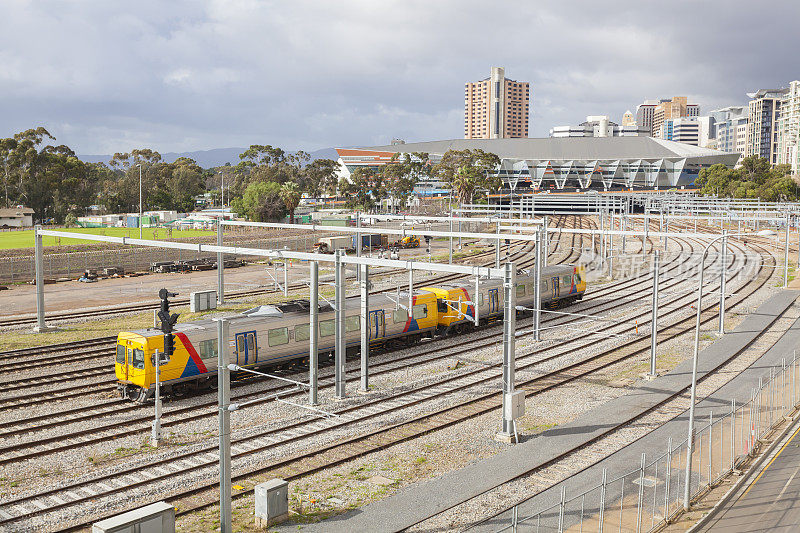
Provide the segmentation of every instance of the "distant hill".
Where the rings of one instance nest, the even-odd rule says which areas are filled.
[[[228,163],[235,165],[240,161],[239,155],[247,149],[243,148],[231,147],[233,148],[222,148],[179,153],[172,152],[162,153],[162,160],[168,163],[172,162],[181,157],[187,157],[196,161],[198,165],[204,168],[210,168],[224,165]],[[329,159],[338,160],[338,155],[334,148],[326,148],[310,152],[311,160],[320,159]],[[108,163],[112,156],[110,155],[82,155],[78,154],[78,158],[86,162],[99,162]]]

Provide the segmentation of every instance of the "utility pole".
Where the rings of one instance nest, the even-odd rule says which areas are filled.
[[[660,254],[658,250],[654,250],[653,267],[653,288],[652,301],[651,324],[651,356],[649,376],[654,378],[657,372],[656,369],[657,330],[658,310],[659,271],[660,264]]]
[[[345,335],[345,301],[344,294],[345,292],[344,265],[341,260],[341,250],[336,250],[334,263],[335,271],[334,275],[335,279],[335,318],[334,322],[335,330],[335,397],[341,399],[346,397],[345,384],[346,340]]]
[[[143,208],[143,198],[142,175],[142,168],[140,163],[136,165],[139,167],[139,218],[138,222],[139,230],[139,239],[143,238],[142,228]]]
[[[151,439],[151,447],[157,447],[161,438],[161,417],[162,403],[160,393],[160,371],[161,355],[158,349],[154,351],[155,381],[155,416],[152,428]]]
[[[219,422],[219,453],[220,457],[219,464],[220,486],[220,533],[232,533],[231,460],[230,431],[230,384],[229,355],[226,347],[229,325],[227,319],[217,318],[218,344],[218,400]]]
[[[217,252],[217,303],[219,307],[224,304],[224,254],[221,252]],[[223,226],[221,217],[217,221],[217,245],[221,247],[223,244]]]
[[[313,406],[318,404],[318,363],[319,359],[318,344],[319,337],[318,316],[319,304],[318,306],[319,288],[318,261],[309,261],[310,273],[310,298],[309,348],[309,380],[310,384],[309,393],[309,404]]]
[[[375,315],[375,324],[370,324],[369,299],[369,270],[368,265],[359,265],[361,277],[360,284],[361,299],[360,312],[361,327],[360,338],[360,360],[361,366],[360,387],[359,392],[364,393],[369,391],[368,374],[369,343],[372,332],[380,329],[377,312]],[[377,338],[381,332],[376,332]]]

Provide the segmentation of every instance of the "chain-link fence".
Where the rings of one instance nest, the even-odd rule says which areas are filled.
[[[119,268],[126,272],[147,271],[151,263],[165,261],[183,261],[210,258],[216,260],[216,254],[182,250],[130,246],[62,253],[49,253],[45,247],[43,258],[44,276],[49,279],[75,277],[88,270],[100,270],[104,268]],[[229,235],[226,231],[224,244],[234,246],[268,249],[287,249],[295,251],[310,251],[317,240],[328,233],[293,235],[278,237],[257,237],[247,232],[234,232]],[[35,276],[34,255],[0,258],[0,282],[10,283],[33,280]]]
[[[566,531],[595,532],[646,532],[662,525],[682,509],[686,480],[687,440],[674,447],[670,438],[663,453],[642,454],[639,468],[611,478],[606,468],[602,469],[596,485],[576,495],[568,494],[564,482],[560,487],[560,499],[558,503],[542,508],[539,494],[474,526],[482,530],[521,532],[562,532]],[[772,368],[767,380],[760,379],[758,387],[753,389],[749,400],[739,407],[734,400],[721,418],[711,413],[704,425],[695,432],[689,488],[692,499],[713,485],[747,459],[761,445],[761,439],[800,404],[799,365],[795,353],[789,365],[784,358],[781,368]]]

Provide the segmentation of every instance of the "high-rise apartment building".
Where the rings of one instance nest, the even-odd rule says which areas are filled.
[[[778,142],[779,124],[782,101],[789,91],[786,87],[781,89],[762,89],[748,95],[751,99],[748,105],[748,123],[747,127],[746,156],[759,156],[765,158],[773,165],[778,164]]]
[[[716,149],[730,153],[744,154],[746,150],[748,111],[748,106],[731,106],[712,111],[710,115],[715,119],[715,125]]]
[[[669,100],[661,100],[659,104],[654,108],[652,123],[652,135],[657,138],[666,139],[661,135],[664,131],[661,127],[666,121],[685,118],[695,118],[699,116],[699,106],[695,104],[688,104],[688,97],[677,96]]]
[[[778,123],[778,154],[777,163],[791,165],[792,173],[796,175],[800,174],[800,81],[796,80],[791,82],[787,92],[782,99]]]
[[[505,77],[503,67],[492,67],[490,77],[478,82],[469,82],[465,84],[465,109],[464,138],[471,139],[521,138],[528,137],[530,90],[529,82],[518,82]]]
[[[659,100],[646,100],[638,106],[637,106],[636,121],[637,126],[651,132],[650,135],[652,135],[652,124],[655,107],[659,104]]]
[[[665,120],[686,117],[699,117],[699,105],[695,104],[688,104],[688,97],[674,97],[670,99],[646,100],[637,107],[636,122],[638,127],[651,130],[651,136],[658,137],[661,127]]]

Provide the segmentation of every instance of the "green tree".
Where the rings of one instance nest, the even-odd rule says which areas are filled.
[[[338,179],[339,162],[329,159],[317,159],[304,167],[299,183],[301,190],[307,193],[312,197],[319,197],[324,192],[332,196],[336,194]]]
[[[496,171],[500,164],[498,155],[478,149],[472,150],[448,150],[443,156],[441,161],[433,167],[432,171],[434,176],[449,184],[455,196],[460,203],[472,203],[475,192],[479,190],[498,190],[502,184],[501,179],[496,175]]]
[[[297,184],[293,182],[285,182],[280,188],[279,195],[289,213],[289,222],[293,223],[294,212],[299,204],[301,196],[300,190]]]
[[[791,176],[791,169],[789,165],[778,165],[773,168],[767,160],[758,156],[750,156],[742,160],[739,168],[730,169],[723,165],[718,164],[701,170],[694,184],[700,188],[700,194],[725,197],[759,199],[770,201],[781,201],[794,200],[798,199],[797,184]]]
[[[375,207],[378,201],[385,196],[385,190],[383,180],[383,174],[366,167],[358,167],[351,174],[350,179],[342,178],[339,183],[339,193],[346,198],[345,204],[352,209],[359,209],[364,211],[368,211]]]
[[[285,207],[280,198],[280,185],[274,182],[264,182],[256,181],[247,186],[242,196],[234,198],[231,204],[232,209],[239,214],[247,216],[250,220],[262,222],[269,221],[276,221],[282,219],[285,215]]]
[[[422,176],[431,171],[428,153],[395,153],[392,157],[390,162],[382,168],[386,190],[393,200],[392,204],[399,207],[404,206],[412,194],[414,188]]]

